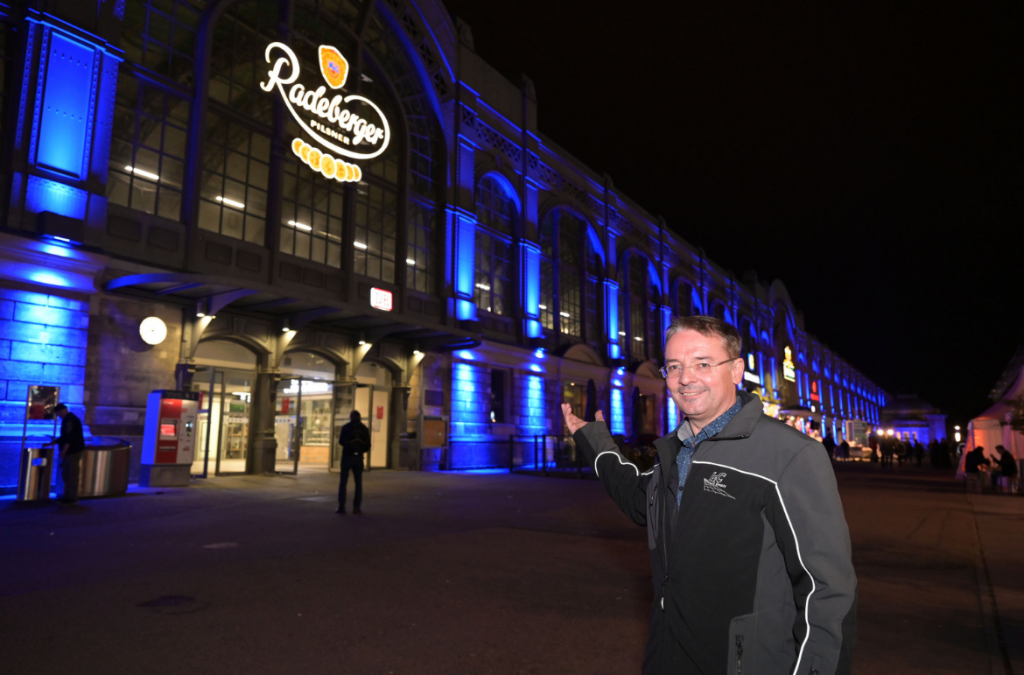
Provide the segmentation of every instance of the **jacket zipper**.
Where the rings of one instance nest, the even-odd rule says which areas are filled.
[[[667,518],[669,509],[664,508],[664,495],[671,495],[670,491],[666,489],[662,491],[663,506],[662,510],[662,541],[661,545],[663,553],[663,559],[665,570],[664,577],[662,583],[662,590],[660,604],[662,611],[665,611],[665,597],[667,590],[667,583],[669,578],[668,544],[667,539],[669,535]],[[741,440],[749,437],[749,435],[739,435],[737,436],[719,438],[715,437],[698,442],[693,451],[693,459],[696,459],[698,450],[703,443],[708,440]],[[684,483],[683,489],[684,495],[691,480],[693,472],[692,461],[691,467]],[[663,471],[661,479],[664,480],[666,478]],[[682,506],[681,501],[678,507],[681,511]]]
[[[737,635],[735,641],[737,656],[736,675],[742,675],[743,640],[745,638],[741,635]]]

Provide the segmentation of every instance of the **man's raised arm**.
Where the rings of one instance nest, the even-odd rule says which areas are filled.
[[[572,413],[570,404],[563,404],[562,409],[569,431],[589,465],[593,467],[609,494],[626,514],[638,525],[646,525],[646,487],[650,479],[650,472],[642,475],[634,464],[627,462],[621,454],[610,433],[601,411],[596,412],[596,422],[587,423]]]

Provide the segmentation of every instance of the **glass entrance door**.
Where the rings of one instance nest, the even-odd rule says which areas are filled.
[[[331,447],[333,443],[334,395],[334,383],[318,379],[298,377],[283,379],[279,382],[277,390],[275,418],[275,436],[277,441],[276,470],[280,473],[296,473],[300,468],[304,470],[327,470],[331,461]]]
[[[220,417],[224,389],[223,372],[210,368],[200,368],[195,372],[192,390],[199,393],[199,407],[197,419],[197,440],[191,472],[193,476],[207,478],[211,468],[211,457],[213,461],[213,468],[216,467],[216,451],[219,441]],[[215,448],[211,455],[210,448]]]
[[[302,400],[302,381],[298,379],[281,379],[277,385],[275,420],[275,436],[277,443],[275,462],[275,470],[282,474],[297,474],[302,445],[303,429]]]
[[[249,422],[252,375],[243,372],[213,368],[199,368],[194,375],[192,389],[200,393],[201,401],[197,427],[200,441],[195,454],[192,469],[192,474],[207,477],[212,464],[215,475],[231,475],[244,474],[246,470],[249,438]]]

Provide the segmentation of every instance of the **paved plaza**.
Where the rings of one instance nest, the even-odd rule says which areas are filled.
[[[652,595],[645,534],[619,513],[596,481],[495,473],[451,474],[376,471],[365,475],[364,515],[334,515],[337,474],[310,473],[292,477],[233,477],[196,481],[191,488],[134,490],[126,497],[84,501],[73,507],[0,501],[0,672],[6,675],[57,673],[435,674],[639,673]],[[1024,556],[1024,499],[1007,496],[966,496],[960,483],[932,470],[850,464],[836,468],[852,534],[860,597],[856,674],[1024,674],[1024,584],[1018,571]]]

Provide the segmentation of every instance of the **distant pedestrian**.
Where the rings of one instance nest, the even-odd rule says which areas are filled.
[[[978,445],[974,450],[969,453],[965,459],[964,472],[970,474],[976,474],[980,472],[981,466],[990,467],[990,460],[984,456],[984,448]]]
[[[362,490],[363,454],[370,450],[371,439],[369,430],[361,421],[361,416],[358,410],[353,410],[350,415],[350,422],[342,427],[339,438],[339,443],[342,448],[341,474],[338,499],[339,505],[335,513],[345,514],[346,498],[346,491],[349,473],[352,473],[355,486],[353,509],[353,514],[361,514]]]
[[[83,428],[80,418],[68,410],[65,404],[61,403],[54,408],[54,413],[61,418],[61,433],[60,437],[45,445],[58,447],[62,480],[64,484],[63,493],[59,501],[64,504],[75,504],[78,500],[78,487],[81,461],[85,448]]]
[[[995,447],[999,454],[998,460],[999,473],[1001,478],[1006,478],[1008,484],[1013,483],[1018,475],[1017,459],[1000,444]]]
[[[924,457],[925,448],[923,444],[919,440],[915,440],[913,448],[915,460],[918,467],[922,466],[923,455]]]
[[[831,460],[833,458],[836,446],[836,444],[834,440],[830,434],[826,434],[824,440],[823,438],[822,444]]]
[[[847,440],[844,439],[839,446],[839,457],[844,461],[848,461],[850,457],[850,446]]]

